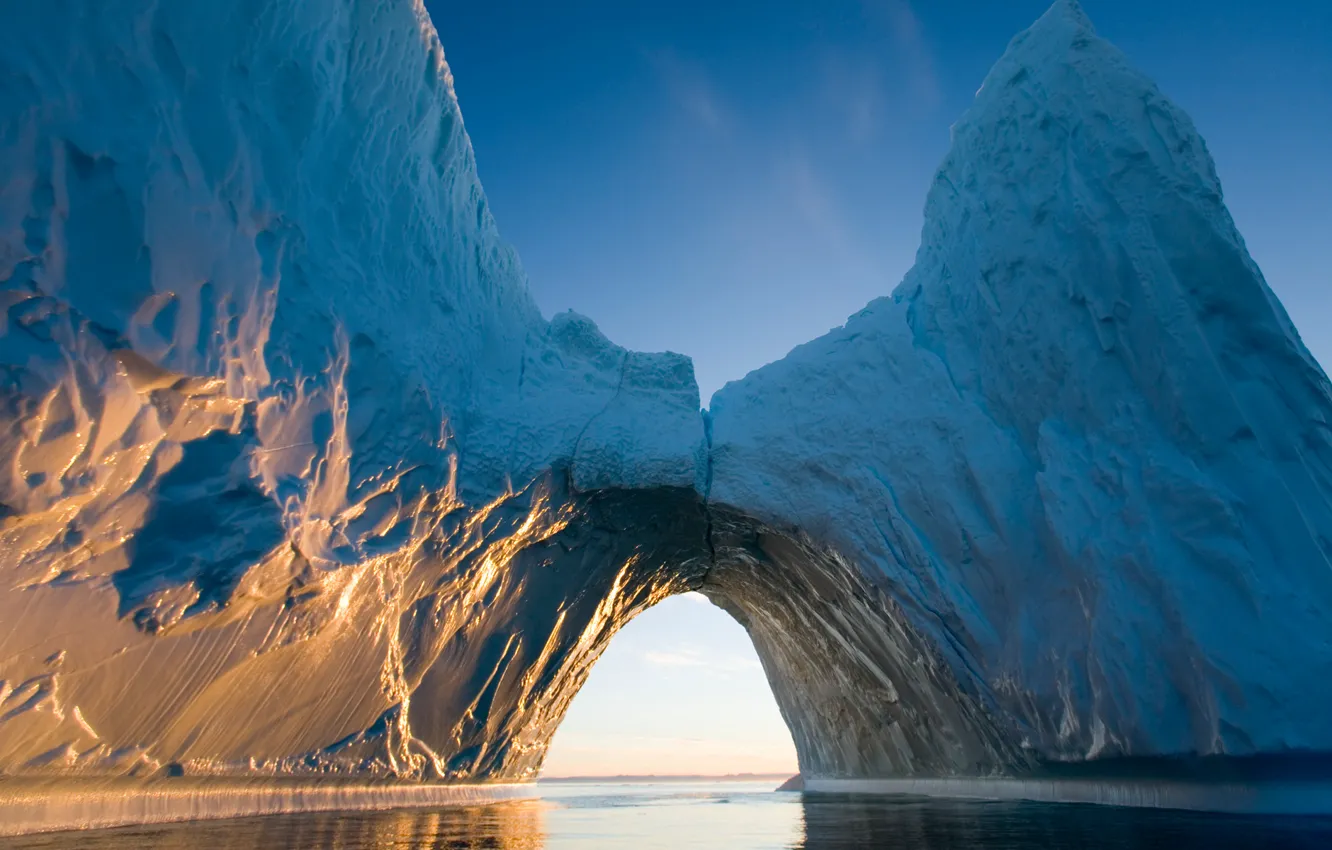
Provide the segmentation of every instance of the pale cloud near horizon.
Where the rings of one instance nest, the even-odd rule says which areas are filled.
[[[596,739],[581,743],[576,741],[565,747],[569,753],[586,754],[590,753],[601,754],[609,743],[622,750],[668,750],[678,747],[706,748],[709,755],[754,754],[755,749],[753,741],[728,741],[705,737],[693,737],[662,735],[623,735],[611,733],[599,735]]]
[[[756,659],[712,654],[700,648],[685,648],[672,651],[648,650],[641,655],[646,663],[659,667],[696,668],[722,672],[733,672],[746,669],[761,669],[761,665]]]
[[[668,96],[684,114],[701,126],[714,132],[724,130],[728,124],[727,113],[710,75],[699,63],[689,60],[670,49],[644,50],[644,56],[657,74]]]
[[[798,769],[793,745],[773,746],[766,742],[672,735],[629,735],[601,733],[591,740],[565,740],[543,767],[542,776],[548,777],[627,774],[705,774],[720,775],[742,773],[795,773]]]
[[[797,761],[791,736],[765,678],[762,667],[743,627],[699,594],[675,595],[634,618],[611,642],[567,712],[551,742],[543,772],[547,776],[638,774],[715,774],[794,771]]]
[[[799,770],[793,746],[778,747],[758,745],[754,742],[733,742],[709,739],[695,739],[671,736],[639,736],[625,737],[610,735],[580,743],[567,743],[549,757],[542,770],[542,777],[605,776],[632,774],[669,775],[673,774],[722,775],[742,773],[792,774]]]

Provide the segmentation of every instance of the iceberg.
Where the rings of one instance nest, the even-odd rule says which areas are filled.
[[[996,751],[968,742],[969,720],[937,731],[958,748],[939,762],[940,749],[918,739],[949,716],[932,701],[900,699],[903,682],[920,681],[911,655],[885,667],[880,699],[853,726],[864,739],[905,742],[883,757],[861,744],[818,765],[841,775],[880,775],[1115,758],[1327,752],[1332,728],[1319,720],[1332,697],[1325,632],[1332,619],[1330,385],[1246,251],[1225,207],[1213,164],[1190,120],[1095,32],[1075,2],[1060,2],[1010,45],[953,131],[953,144],[930,189],[918,261],[898,288],[833,331],[721,390],[712,400],[712,499],[779,528],[798,528],[873,579],[947,672],[978,707]],[[854,707],[805,705],[813,689],[788,675],[795,622],[759,619],[750,628],[768,669],[789,716],[818,719],[810,737],[834,742]],[[862,666],[860,653],[837,656]]]
[[[918,261],[900,286],[837,329],[719,391],[704,412],[688,357],[625,351],[577,313],[543,319],[488,210],[436,30],[418,0],[280,0],[200,6],[113,0],[91,6],[67,0],[15,8],[0,38],[0,456],[0,776],[15,780],[513,781],[533,778],[566,707],[619,625],[669,594],[699,589],[748,628],[792,733],[806,782],[1038,777],[1133,767],[1150,775],[1201,759],[1282,765],[1332,754],[1332,648],[1323,636],[1332,612],[1332,389],[1235,232],[1207,148],[1187,117],[1098,35],[1074,1],[1062,0],[1008,47],[961,121],[929,194]]]

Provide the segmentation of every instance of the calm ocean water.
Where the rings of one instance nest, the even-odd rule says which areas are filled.
[[[1268,850],[1332,848],[1332,818],[1255,818],[1087,806],[972,802],[777,793],[768,782],[613,784],[542,784],[539,799],[472,808],[292,815],[163,825],[0,839],[0,848],[80,848],[84,850],[287,850],[403,850],[417,848],[460,850],[601,850],[612,848],[702,848],[712,850],[896,848],[918,850],[993,848],[999,850],[1146,848],[1181,850],[1192,848],[1259,848]]]

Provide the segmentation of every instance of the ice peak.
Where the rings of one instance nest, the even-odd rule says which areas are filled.
[[[1004,54],[988,74],[981,91],[991,90],[996,82],[1012,85],[1035,75],[1043,75],[1069,66],[1108,65],[1127,67],[1117,49],[1098,37],[1092,23],[1077,0],[1058,0],[1033,24],[1010,42]]]
[[[1055,0],[1048,10],[1029,28],[1027,32],[1043,32],[1049,29],[1056,28],[1063,33],[1070,30],[1083,31],[1094,35],[1094,28],[1090,19],[1085,12],[1078,0]]]
[[[991,70],[968,111],[953,127],[953,148],[940,171],[946,187],[1027,169],[1045,182],[989,187],[1001,195],[1021,194],[1030,197],[1056,189],[1063,177],[1054,164],[1087,172],[1085,179],[1104,183],[1121,170],[1100,161],[1113,152],[1118,164],[1130,164],[1133,171],[1151,170],[1157,183],[1220,200],[1220,187],[1210,158],[1190,119],[1161,94],[1151,79],[1136,70],[1121,51],[1099,36],[1077,0],[1057,0],[1031,27],[1014,38]],[[1037,168],[1043,161],[1054,171]]]

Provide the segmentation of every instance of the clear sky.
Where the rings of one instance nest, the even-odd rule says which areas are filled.
[[[1045,11],[1047,0],[787,0],[426,0],[444,45],[489,200],[503,234],[519,250],[538,301],[547,315],[570,307],[593,318],[611,339],[635,350],[674,350],[693,356],[703,396],[844,321],[872,298],[890,292],[914,259],[926,189],[948,145],[949,130],[1010,38]],[[1332,0],[1082,0],[1099,29],[1192,115],[1217,161],[1228,204],[1258,263],[1320,361],[1332,364]],[[765,758],[791,761],[789,739],[769,728],[776,713],[743,632],[715,608],[686,599],[669,601],[628,626],[599,665],[555,741],[549,773],[754,771]],[[737,749],[736,736],[750,713],[767,739]]]

